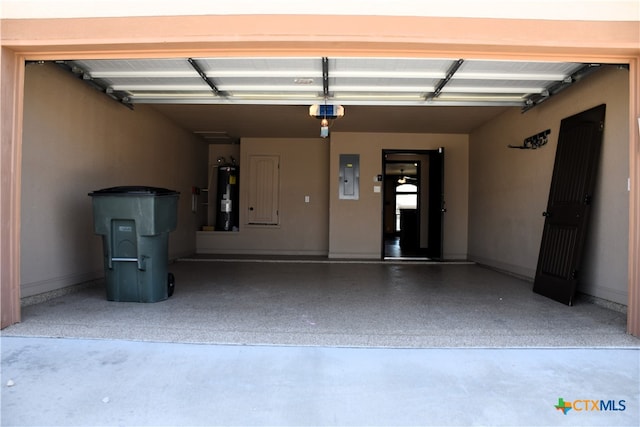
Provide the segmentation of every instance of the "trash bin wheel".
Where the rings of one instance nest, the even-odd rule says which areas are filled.
[[[168,273],[168,297],[170,297],[173,295],[175,288],[175,278],[173,274],[172,273]]]

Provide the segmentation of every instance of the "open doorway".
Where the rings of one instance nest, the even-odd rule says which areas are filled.
[[[435,150],[383,150],[382,156],[384,176],[383,183],[383,235],[382,259],[442,259],[442,225],[444,209],[443,190],[443,173],[444,149]]]

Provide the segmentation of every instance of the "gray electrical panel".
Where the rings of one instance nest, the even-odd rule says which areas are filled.
[[[339,199],[358,200],[359,198],[359,177],[360,173],[359,168],[359,154],[340,154],[339,171]]]

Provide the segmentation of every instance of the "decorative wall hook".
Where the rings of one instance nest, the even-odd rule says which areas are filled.
[[[526,149],[536,149],[547,144],[548,140],[548,136],[550,133],[550,128],[544,131],[532,136],[527,138],[523,141],[523,145],[520,146],[508,145],[509,148]]]

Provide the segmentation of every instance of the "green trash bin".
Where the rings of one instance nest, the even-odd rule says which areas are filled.
[[[177,223],[178,192],[162,188],[135,186],[105,188],[89,193],[92,198],[95,234],[102,235],[107,300],[126,302],[155,302],[165,300],[174,292],[174,276],[168,272],[168,233],[176,229]]]

